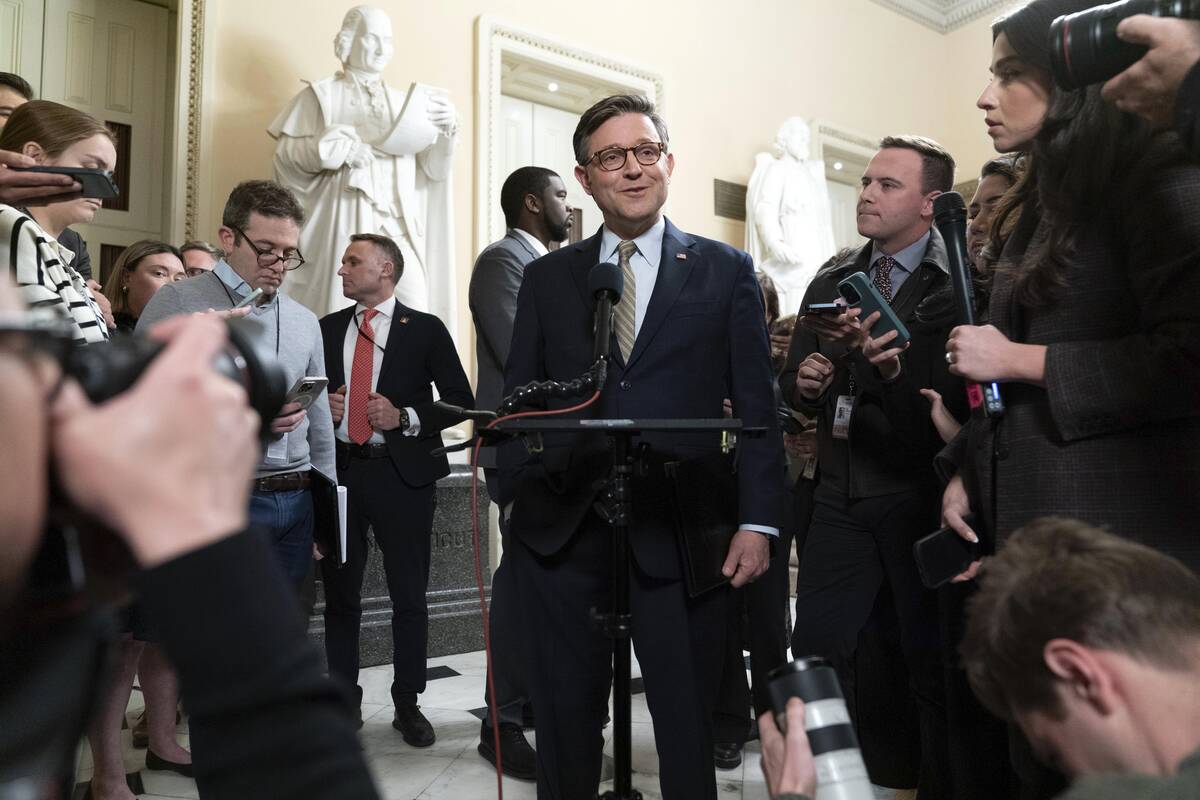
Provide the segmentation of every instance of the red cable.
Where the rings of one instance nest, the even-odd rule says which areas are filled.
[[[473,541],[475,568],[483,625],[486,670],[490,717],[493,723],[493,740],[496,756],[495,767],[497,779],[497,800],[503,800],[502,761],[496,700],[492,670],[489,611],[484,588],[478,518],[478,455],[483,440],[477,440],[473,448],[471,498]],[[602,393],[598,389],[590,399],[578,405],[563,409],[521,412],[499,417],[486,426],[489,430],[504,421],[512,419],[561,415],[583,410],[595,403]]]

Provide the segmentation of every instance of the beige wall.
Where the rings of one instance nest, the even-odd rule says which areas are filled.
[[[482,13],[656,70],[664,76],[666,110],[677,166],[667,213],[686,230],[742,245],[743,225],[712,214],[712,179],[747,181],[756,152],[766,149],[781,121],[791,115],[814,117],[872,137],[898,132],[925,133],[949,145],[963,165],[959,178],[969,177],[990,152],[979,113],[972,105],[985,79],[990,40],[985,19],[945,37],[866,0],[746,0],[733,4],[711,0],[610,0],[602,5],[531,0],[380,0],[396,27],[396,54],[386,77],[400,87],[415,79],[447,88],[459,109],[461,131],[454,178],[459,294],[462,304],[459,339],[466,361],[472,336],[465,302],[467,279],[479,243],[473,242],[475,20]],[[224,198],[237,181],[270,175],[272,143],[264,128],[300,86],[300,79],[326,77],[338,67],[330,44],[350,4],[287,0],[209,0],[215,59],[213,81],[206,87],[211,103],[212,156],[202,168],[210,170],[211,197],[202,198],[200,232],[212,236]],[[612,24],[597,23],[601,6]]]

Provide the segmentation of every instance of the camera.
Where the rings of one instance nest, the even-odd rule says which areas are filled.
[[[874,795],[841,688],[835,671],[826,659],[815,657],[798,659],[769,672],[769,690],[773,708],[782,731],[787,702],[792,697],[798,697],[805,703],[805,728],[812,752],[817,779],[815,800],[873,800]]]
[[[1147,51],[1146,47],[1122,41],[1117,37],[1116,28],[1123,19],[1139,14],[1200,20],[1200,0],[1124,0],[1057,17],[1051,25],[1050,34],[1052,72],[1059,87],[1070,90],[1106,81],[1123,71],[1140,59]]]

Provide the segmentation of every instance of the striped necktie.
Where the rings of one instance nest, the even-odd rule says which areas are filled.
[[[618,342],[623,359],[627,365],[636,337],[636,279],[630,264],[630,257],[638,251],[634,241],[626,240],[618,244],[619,264],[623,277],[624,285],[621,299],[615,309],[615,326]]]

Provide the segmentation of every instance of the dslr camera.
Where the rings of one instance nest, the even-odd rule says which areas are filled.
[[[1147,51],[1146,47],[1126,42],[1117,37],[1116,28],[1124,18],[1139,14],[1200,20],[1200,0],[1123,0],[1058,17],[1050,27],[1052,69],[1055,81],[1061,88],[1071,90],[1106,81],[1120,73],[1142,58]]]

